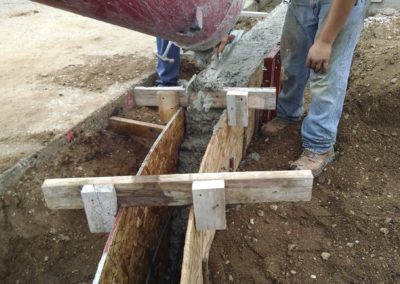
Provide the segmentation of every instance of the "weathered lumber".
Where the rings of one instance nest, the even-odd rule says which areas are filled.
[[[117,205],[117,197],[116,192],[114,186],[109,184],[96,185],[88,184],[82,187],[81,194],[82,198],[86,215],[88,222],[90,232],[95,233],[103,233],[110,232],[115,222],[115,216],[118,210]]]
[[[179,108],[179,101],[178,92],[174,91],[166,91],[162,92],[157,92],[157,96],[159,109],[160,120],[162,124],[166,124],[173,115]]]
[[[112,116],[114,117],[109,118],[109,128],[113,131],[121,134],[154,139],[158,137],[161,132],[163,131],[164,127],[163,125],[154,124],[135,120],[118,117]]]
[[[249,118],[248,109],[249,111],[248,104],[248,92],[242,91],[227,91],[227,103],[228,125],[231,126],[240,126],[247,127]]]
[[[260,86],[260,76],[255,75],[263,71],[260,62],[263,58],[279,41],[284,20],[288,5],[282,4],[275,9],[265,21],[260,22],[250,31],[244,35],[241,41],[237,43],[235,48],[216,73],[211,67],[200,73],[193,84],[199,89],[222,89],[229,86]],[[245,130],[241,127],[235,129],[226,125],[226,115],[222,117],[225,123],[220,125],[222,127],[212,138],[202,162],[200,172],[214,172],[229,169],[235,170],[252,138],[256,126],[254,120],[254,110],[249,110],[249,126]],[[181,275],[181,284],[204,284],[209,280],[204,278],[202,274],[208,272],[207,268],[210,248],[215,234],[215,230],[203,231],[196,231],[193,210],[189,216]],[[233,156],[235,161],[227,165]]]
[[[82,178],[48,179],[44,181],[42,188],[47,206],[51,209],[83,209],[83,204],[80,193],[83,186],[87,184],[96,185],[108,184],[115,187],[119,207],[150,206],[176,206],[192,204],[192,182],[221,180],[225,181],[226,197],[227,204],[286,201],[309,201],[311,196],[313,177],[310,171],[261,171],[259,172],[211,173],[187,174],[180,174],[145,176],[126,176]]]
[[[93,283],[143,283],[149,268],[150,251],[154,248],[168,215],[168,208],[162,207],[154,207],[152,208],[142,207],[136,208],[123,208],[119,210],[116,222],[109,236],[100,261],[97,270]],[[158,138],[149,152],[137,174],[139,176],[143,175],[156,174],[171,173],[175,171],[178,159],[178,151],[184,135],[184,113],[181,108],[172,118]]]
[[[221,172],[230,170],[235,170],[238,166],[241,160],[243,152],[244,131],[243,127],[234,126],[230,128],[227,123],[227,116],[225,111],[218,124],[219,130],[213,135],[207,148],[200,167],[199,173],[212,172]],[[185,244],[181,275],[181,283],[203,283],[203,271],[207,271],[209,251],[215,234],[215,230],[201,231],[196,231],[194,214],[192,208],[189,214],[188,225],[186,233]]]
[[[272,86],[267,88],[226,88],[225,90],[217,91],[201,91],[201,95],[209,104],[210,108],[226,108],[227,105],[226,96],[227,91],[247,91],[249,95],[248,102],[249,108],[256,109],[274,110],[276,107],[276,89]],[[139,106],[146,106],[155,107],[159,106],[158,96],[164,92],[167,94],[172,92],[178,95],[180,106],[185,107],[192,104],[198,100],[199,93],[185,90],[183,87],[135,87],[134,92],[135,104]],[[262,59],[260,58],[260,63]]]
[[[225,184],[224,180],[213,180],[211,181],[195,181],[192,186],[193,204],[196,220],[196,229],[199,230],[210,230],[208,229],[222,230],[226,229],[226,215],[225,188]]]

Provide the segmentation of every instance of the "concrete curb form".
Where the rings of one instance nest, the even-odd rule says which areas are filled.
[[[29,169],[44,162],[59,151],[64,146],[72,142],[71,139],[76,135],[88,129],[101,129],[108,125],[108,118],[113,115],[120,114],[131,109],[133,106],[133,88],[136,86],[148,86],[155,80],[156,74],[154,73],[140,79],[138,82],[122,91],[120,94],[108,102],[102,107],[96,110],[83,120],[63,134],[60,134],[53,138],[46,146],[26,157],[21,159],[12,167],[0,174],[0,197],[9,188],[16,184],[25,173]]]

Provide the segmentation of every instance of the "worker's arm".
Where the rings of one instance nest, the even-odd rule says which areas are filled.
[[[329,64],[332,48],[333,43],[343,27],[346,22],[349,15],[355,3],[355,0],[333,0],[330,10],[328,14],[326,22],[319,35],[310,49],[308,55],[306,63],[308,67],[312,69],[317,73],[321,72],[319,71],[327,72]]]

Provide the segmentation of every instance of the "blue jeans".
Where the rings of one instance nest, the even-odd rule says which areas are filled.
[[[179,78],[180,66],[180,48],[175,45],[172,45],[167,57],[175,60],[175,62],[171,63],[158,59],[157,66],[157,71],[159,78],[156,82],[156,86],[176,86]],[[169,42],[169,41],[165,40],[161,38],[157,38],[157,53],[160,55],[164,54],[164,52]]]
[[[308,78],[310,82],[311,103],[309,111],[302,124],[302,139],[303,147],[315,153],[324,153],[332,149],[336,141],[337,127],[341,116],[354,49],[358,41],[363,26],[363,22],[367,4],[367,0],[359,0],[352,10],[344,26],[333,44],[331,57],[328,72],[324,74],[318,74],[306,67],[306,59],[309,50],[322,28],[329,12],[332,0],[291,0],[286,17],[281,42],[281,52],[284,71],[283,88],[279,96],[278,109],[278,118],[289,121],[296,121],[300,120],[304,110],[304,93]]]

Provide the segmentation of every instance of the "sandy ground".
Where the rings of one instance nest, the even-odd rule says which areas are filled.
[[[0,91],[2,102],[0,109],[0,172],[12,166],[15,162],[40,148],[55,135],[71,127],[118,94],[137,79],[146,75],[154,70],[154,57],[155,41],[153,37],[27,1],[17,0],[0,2]]]

